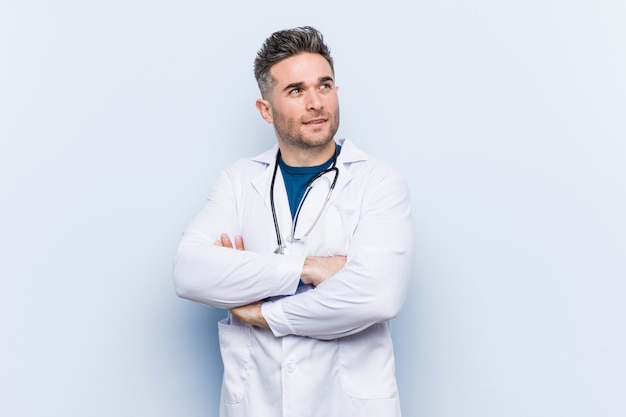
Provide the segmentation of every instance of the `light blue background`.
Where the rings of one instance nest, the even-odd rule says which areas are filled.
[[[172,287],[171,263],[181,231],[200,208],[220,168],[238,157],[254,155],[274,143],[273,132],[257,114],[253,102],[258,96],[251,63],[264,38],[275,30],[309,23],[323,31],[335,57],[342,112],[341,135],[395,164],[410,180],[419,245],[415,277],[405,308],[393,324],[404,415],[422,417],[625,416],[626,412],[626,52],[626,4],[622,1],[403,1],[233,2],[120,0],[86,1],[3,0],[0,4],[0,332],[0,414],[13,417],[216,416],[221,373],[215,321],[225,313],[176,298]]]

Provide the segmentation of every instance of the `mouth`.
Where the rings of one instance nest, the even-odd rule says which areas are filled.
[[[320,125],[324,124],[327,120],[326,118],[317,118],[304,122],[305,125],[314,126]]]

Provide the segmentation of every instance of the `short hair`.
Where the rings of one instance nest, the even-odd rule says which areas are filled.
[[[262,96],[266,98],[274,86],[275,82],[269,71],[273,65],[283,60],[304,52],[320,54],[329,63],[334,76],[334,68],[333,61],[328,47],[324,42],[322,34],[316,29],[310,26],[304,26],[291,29],[282,30],[275,32],[265,40],[264,44],[258,52],[254,62],[254,73]]]

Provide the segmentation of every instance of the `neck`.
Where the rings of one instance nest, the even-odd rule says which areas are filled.
[[[288,165],[294,167],[303,167],[320,165],[326,162],[334,155],[336,147],[334,140],[320,147],[301,149],[303,148],[293,148],[284,144],[279,144],[282,160]]]

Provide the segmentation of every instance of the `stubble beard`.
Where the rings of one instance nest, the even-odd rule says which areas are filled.
[[[308,150],[326,145],[333,140],[338,129],[340,117],[339,108],[337,108],[333,115],[327,118],[330,123],[328,134],[318,139],[308,138],[304,136],[300,130],[301,122],[284,117],[281,113],[275,112],[273,125],[276,132],[277,136],[281,138],[287,146]],[[326,117],[326,114],[320,113],[321,114],[312,115],[311,118],[320,117]]]

